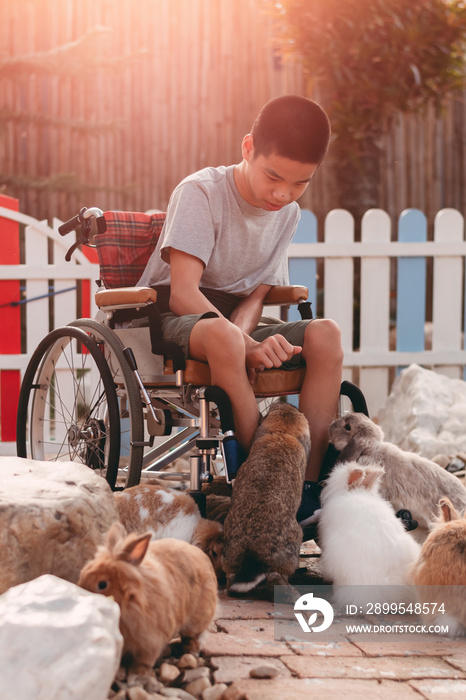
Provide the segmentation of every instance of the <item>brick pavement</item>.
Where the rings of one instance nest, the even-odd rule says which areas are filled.
[[[309,642],[279,641],[274,639],[274,604],[263,600],[229,598],[221,591],[215,632],[208,632],[203,645],[204,653],[210,657],[216,683],[231,684],[227,696],[229,700],[331,700],[341,696],[348,700],[367,698],[374,700],[466,700],[466,638],[456,639],[437,637],[406,642],[392,641],[362,641],[353,634],[341,635],[331,642]],[[310,544],[302,549],[301,567],[292,583],[302,585],[318,582],[318,550]],[[275,677],[268,679],[250,678],[250,670],[262,664],[275,667],[278,672]]]

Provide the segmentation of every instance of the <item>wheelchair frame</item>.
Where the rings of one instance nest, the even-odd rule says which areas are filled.
[[[155,291],[144,288],[99,291],[96,295],[100,309],[97,319],[81,318],[51,332],[38,345],[30,360],[22,382],[17,417],[17,455],[34,459],[77,460],[102,473],[113,490],[137,485],[143,475],[183,480],[186,474],[161,471],[169,464],[193,448],[190,460],[190,490],[203,512],[205,507],[201,486],[211,480],[222,439],[234,436],[234,423],[229,400],[225,392],[204,382],[193,382],[186,372],[186,365],[174,348],[163,344],[154,329]],[[60,227],[62,236],[77,229],[77,239],[66,256],[67,260],[78,244],[91,244],[93,220],[97,222],[99,233],[103,231],[104,213],[97,208],[83,209],[78,215]],[[349,397],[355,410],[368,413],[363,393],[353,384],[344,381],[341,394]],[[126,316],[133,314],[150,316],[151,327],[117,327],[122,310]],[[291,288],[291,296],[302,303],[308,297],[306,288]],[[257,398],[278,397],[281,393],[265,390]],[[70,406],[64,394],[71,389],[74,403]],[[173,366],[163,361],[166,354],[173,356]],[[309,304],[301,314],[309,314]]]

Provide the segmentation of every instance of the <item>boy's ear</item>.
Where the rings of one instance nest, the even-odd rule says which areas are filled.
[[[248,161],[252,158],[254,149],[253,138],[251,134],[247,134],[243,139],[242,146],[242,155],[244,159]]]

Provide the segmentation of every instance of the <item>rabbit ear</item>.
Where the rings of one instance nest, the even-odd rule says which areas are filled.
[[[112,525],[108,531],[106,537],[106,545],[110,552],[113,552],[118,545],[127,535],[126,530],[121,522],[117,521],[112,524]]]
[[[128,537],[119,553],[118,558],[136,566],[138,566],[143,560],[146,554],[151,538],[151,533],[150,532],[137,536],[131,535]]]
[[[362,484],[364,475],[364,469],[360,467],[355,467],[349,472],[348,477],[348,489],[352,489],[356,488]]]
[[[362,484],[365,488],[370,489],[374,486],[379,477],[385,472],[383,468],[374,467],[376,468],[371,468],[366,471]]]
[[[443,518],[443,522],[448,522],[459,519],[460,517],[451,502],[447,497],[443,497],[439,503]]]

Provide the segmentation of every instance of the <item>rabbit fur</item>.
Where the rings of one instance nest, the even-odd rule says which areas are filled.
[[[302,531],[296,520],[296,514],[301,501],[305,470],[310,450],[310,434],[307,419],[293,405],[276,402],[256,431],[248,458],[240,468],[234,483],[231,506],[224,523],[224,541],[222,565],[227,577],[228,594],[247,593],[264,580],[270,595],[273,591],[273,585],[288,585],[288,578],[299,566],[299,553],[302,540]]]
[[[152,539],[173,538],[183,540],[199,547],[208,555],[219,578],[223,578],[220,561],[223,545],[223,529],[222,524],[201,518],[198,507],[194,500],[189,494],[157,485],[147,484],[141,484],[114,494],[116,504],[120,519],[128,532],[144,533],[151,532]]]
[[[145,674],[152,668],[166,645],[180,633],[184,646],[191,651],[198,651],[200,636],[212,621],[215,615],[217,600],[217,580],[209,559],[199,548],[181,540],[169,539],[151,541],[151,532],[140,535],[133,533],[128,535],[122,523],[114,522],[107,534],[105,544],[98,549],[94,559],[86,564],[81,571],[78,585],[87,590],[113,597],[120,607],[120,628],[124,641],[122,663],[129,666],[131,672]]]
[[[357,461],[361,465],[373,464],[383,466],[384,474],[381,480],[380,491],[381,495],[392,504],[395,510],[408,509],[422,528],[428,528],[437,520],[439,499],[446,495],[459,512],[466,510],[466,489],[458,478],[435,463],[417,454],[404,451],[394,444],[385,442],[382,429],[362,413],[349,413],[336,420],[329,426],[329,440],[340,453],[337,462]]]
[[[450,636],[466,635],[466,600],[464,590],[466,582],[466,516],[461,517],[447,497],[440,499],[440,516],[423,545],[420,557],[411,570],[411,579],[416,587],[419,602],[429,604],[429,614],[423,613],[422,618],[430,624],[448,625]],[[445,604],[445,614],[439,614],[432,610],[431,603]]]
[[[379,483],[384,470],[378,465],[363,466],[353,461],[336,465],[325,483],[321,496],[322,506],[319,523],[319,545],[322,550],[320,561],[322,576],[334,584],[335,602],[339,605],[350,603],[362,604],[368,602],[393,602],[406,599],[406,594],[412,596],[408,584],[408,571],[419,555],[420,547],[406,531],[391,506],[379,493]],[[367,589],[359,589],[362,585],[371,587]]]

